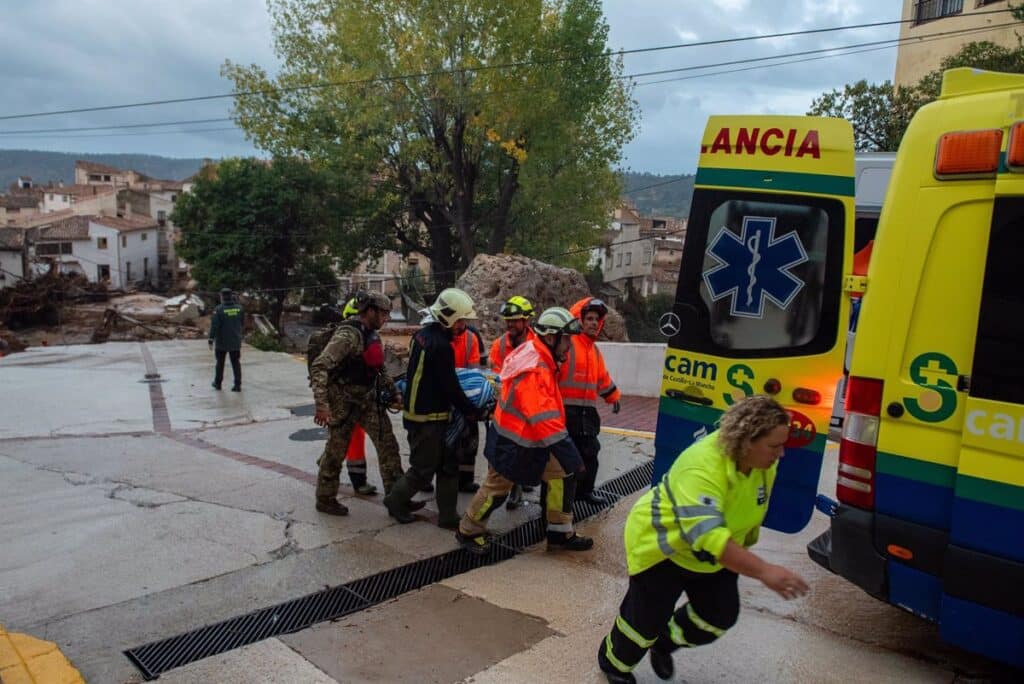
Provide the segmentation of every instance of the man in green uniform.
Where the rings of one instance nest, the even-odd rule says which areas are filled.
[[[391,378],[383,371],[384,361],[383,345],[377,332],[390,317],[391,301],[382,293],[361,293],[357,298],[358,315],[340,323],[330,341],[311,366],[310,381],[314,396],[316,425],[329,428],[328,442],[320,459],[316,495],[316,510],[334,515],[346,515],[349,509],[337,501],[340,473],[354,427],[361,424],[375,447],[385,492],[389,491],[402,472],[398,444],[385,408],[385,404],[400,408],[402,399]]]
[[[244,310],[236,301],[232,290],[225,288],[220,291],[221,304],[216,308],[212,317],[208,338],[209,347],[215,351],[215,375],[212,387],[216,390],[221,390],[226,357],[230,357],[233,375],[232,391],[241,391],[241,378],[240,355],[243,333]]]

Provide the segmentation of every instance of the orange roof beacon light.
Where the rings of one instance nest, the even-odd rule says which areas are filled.
[[[1024,171],[1024,122],[1018,122],[1011,127],[1009,141],[1007,148],[1007,165],[1011,171],[1020,173]]]
[[[953,132],[943,135],[938,142],[935,161],[935,176],[939,179],[963,179],[992,177],[998,172],[1000,151],[1002,139],[1002,129],[990,129],[986,130]]]

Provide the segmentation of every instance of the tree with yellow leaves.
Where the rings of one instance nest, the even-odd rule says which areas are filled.
[[[604,225],[622,190],[614,168],[621,162],[621,150],[634,134],[638,109],[622,76],[622,62],[607,49],[608,28],[597,0],[373,0],[268,0],[281,70],[273,79],[262,68],[226,62],[222,71],[236,86],[235,119],[257,146],[277,156],[302,155],[347,176],[352,186],[365,189],[349,227],[351,244],[370,252],[392,247],[426,254],[443,284],[477,254],[510,251],[542,257],[570,248],[593,244],[594,229]]]

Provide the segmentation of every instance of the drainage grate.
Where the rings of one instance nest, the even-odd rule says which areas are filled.
[[[124,652],[148,680],[155,679],[162,673],[189,663],[272,637],[297,631],[321,622],[342,617],[459,574],[507,560],[544,539],[542,521],[537,517],[493,538],[492,552],[481,558],[458,549],[388,570],[341,585],[176,636],[132,649]],[[597,489],[608,498],[610,503],[598,506],[585,502],[577,502],[574,508],[575,519],[583,520],[606,509],[619,499],[649,486],[653,471],[653,462],[648,462],[607,482]]]
[[[369,604],[364,598],[342,585],[261,610],[124,652],[149,681],[162,673],[185,664],[256,642],[268,637],[293,632],[319,622],[337,618],[366,608]]]

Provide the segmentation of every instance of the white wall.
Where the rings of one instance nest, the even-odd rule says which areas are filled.
[[[629,343],[599,342],[598,346],[604,358],[606,367],[616,385],[624,394],[648,397],[659,397],[666,347],[666,343]]]
[[[156,282],[158,278],[158,227],[121,233],[118,241],[120,257],[120,267],[122,275],[127,284],[144,281],[146,277],[144,271],[144,260],[148,258],[148,277],[151,282]],[[128,265],[131,264],[130,275]]]
[[[66,194],[61,194],[59,187],[54,191],[48,191],[43,194],[42,213],[51,213],[63,210],[70,209],[72,205],[71,200],[71,196]]]
[[[21,252],[13,251],[0,250],[0,289],[12,286],[20,282],[19,276],[24,276],[23,269],[22,256]]]
[[[98,282],[98,265],[105,265],[110,266],[111,286],[115,288],[123,287],[121,276],[117,271],[118,245],[118,232],[114,229],[89,222],[89,240],[75,240],[72,245],[72,255],[66,259],[77,259],[87,279],[91,282]],[[107,249],[99,249],[98,244],[98,238],[107,238]]]

